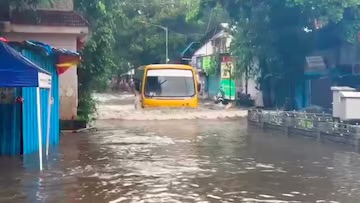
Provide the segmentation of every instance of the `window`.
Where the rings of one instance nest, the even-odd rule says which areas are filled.
[[[212,41],[212,45],[214,46],[215,52],[220,53],[226,53],[228,52],[227,45],[227,38],[225,37],[221,37],[217,38]]]
[[[154,70],[148,70],[146,79],[145,84],[145,96],[148,97],[190,97],[194,96],[196,92],[195,89],[195,85],[193,73],[191,70],[169,69],[158,69]]]

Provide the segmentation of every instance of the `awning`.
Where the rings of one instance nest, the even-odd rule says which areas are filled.
[[[185,48],[181,54],[181,58],[184,58],[191,59],[193,55],[201,46],[202,45],[198,42],[193,42],[191,43]]]
[[[40,92],[40,88],[45,88],[49,90],[48,109],[48,113],[47,117],[48,121],[47,132],[47,145],[46,143],[47,152],[48,154],[49,144],[50,123],[51,95],[51,87],[52,79],[50,74],[23,56],[4,42],[0,42],[0,87],[37,87],[36,89],[37,93],[36,102],[34,100],[34,104],[37,108],[37,121],[39,154],[40,170],[43,170],[42,146],[42,142],[41,109]]]
[[[80,57],[77,55],[68,55],[62,54],[64,55],[59,54],[58,57],[58,61],[56,65],[58,74],[62,74],[71,68],[76,66],[80,61]]]
[[[42,69],[38,66],[24,57],[18,52],[3,42],[0,42],[0,87],[35,87],[50,88],[51,82],[51,77],[48,72]]]

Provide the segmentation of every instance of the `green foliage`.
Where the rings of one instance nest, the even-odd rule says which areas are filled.
[[[84,90],[83,89],[80,93],[79,98],[78,118],[80,120],[84,120],[88,122],[94,121],[96,118],[96,112],[97,114],[96,107],[96,102],[93,98],[92,95],[92,91],[84,92]]]
[[[315,19],[323,23],[325,26],[331,24],[336,25],[338,29],[338,34],[341,39],[348,42],[353,43],[356,41],[360,26],[360,1],[356,0],[334,0],[330,1],[324,0],[315,1],[305,0],[287,0],[289,6],[293,7],[297,7],[301,9],[301,11],[307,13],[309,20],[308,27],[315,28],[313,23]]]
[[[8,1],[12,4],[11,5],[17,8],[22,7],[25,5],[35,5],[40,1],[38,0],[15,0],[11,1]]]
[[[212,56],[211,56],[209,68],[205,70],[206,74],[210,76],[218,75],[219,74],[220,62],[220,54],[217,53]]]
[[[38,5],[42,5],[47,4],[52,5],[54,0],[10,0],[10,4],[16,9],[20,9],[24,8],[28,6],[32,7],[36,7]]]
[[[78,69],[79,85],[79,107],[78,111],[79,117],[88,121],[94,118],[94,114],[96,111],[96,104],[92,96],[93,92],[101,87],[105,86],[111,73],[115,66],[114,62],[112,58],[113,45],[115,41],[113,31],[115,27],[114,20],[115,13],[112,12],[112,7],[113,3],[111,0],[103,1],[92,0],[92,2],[88,0],[77,0],[75,5],[77,9],[83,13],[90,23],[90,28],[92,31],[89,39],[81,53],[83,60]]]
[[[166,44],[164,27],[169,28],[169,59],[178,58],[183,50],[190,42],[195,41],[202,37],[208,27],[208,17],[202,19],[194,20],[188,17],[187,13],[191,11],[193,6],[192,1],[188,0],[171,1],[157,0],[153,0],[149,2],[141,0],[75,0],[75,6],[76,10],[82,13],[89,22],[91,32],[87,42],[82,53],[83,62],[78,69],[79,81],[79,116],[90,120],[90,115],[96,112],[96,106],[91,96],[95,90],[102,91],[106,87],[108,79],[114,74],[119,75],[126,72],[131,68],[135,68],[139,66],[154,63],[165,63],[165,58]],[[217,19],[216,14],[214,19]]]
[[[260,61],[261,65],[265,65],[261,69],[265,76],[276,78],[280,76],[284,79],[290,81],[296,80],[304,64],[304,58],[311,48],[308,42],[312,35],[302,31],[304,24],[302,13],[296,8],[292,9],[287,7],[280,2],[273,0],[260,2],[258,1],[246,1],[236,4],[231,4],[225,5],[230,10],[229,12],[235,20],[238,29],[234,33],[235,38],[231,48],[232,53],[237,59],[237,67],[241,69],[240,72],[250,67],[256,58]],[[233,11],[236,7],[238,10]]]
[[[303,68],[305,64],[305,57],[317,48],[318,44],[327,45],[334,45],[335,41],[345,41],[353,43],[356,41],[360,26],[360,1],[356,0],[320,0],[316,1],[308,0],[288,0],[284,1],[274,0],[251,0],[235,1],[213,0],[202,0],[199,4],[200,7],[198,16],[206,15],[208,9],[216,6],[220,4],[228,13],[230,17],[234,28],[233,33],[234,39],[231,46],[231,53],[237,60],[236,64],[237,72],[242,73],[247,69],[252,75],[260,74],[260,86],[265,89],[270,87],[270,83],[287,84],[287,94],[292,98],[296,82],[300,80],[303,73]],[[305,28],[311,30],[311,32],[305,32]]]
[[[190,20],[186,14],[191,11],[192,6],[191,1],[187,0],[168,2],[161,0],[154,0],[149,3],[144,3],[144,1],[139,1],[125,0],[121,7],[121,11],[126,17],[122,20],[117,22],[117,26],[115,36],[116,40],[115,49],[117,64],[123,64],[126,70],[127,66],[136,67],[140,65],[154,63],[165,63],[165,31],[158,26],[168,27],[169,31],[169,58],[171,59],[179,57],[181,52],[190,42],[195,41],[202,36],[206,31],[206,24],[200,20]]]
[[[330,0],[332,1],[324,0],[319,0],[315,1],[307,0],[287,0],[287,3],[289,7],[300,7],[303,11],[307,13],[309,17],[315,19],[313,18],[321,19],[327,21],[331,21],[335,23],[337,23],[343,20],[345,14],[349,9],[351,10],[355,9],[355,10],[359,9],[356,7],[360,6],[360,2],[357,0]]]

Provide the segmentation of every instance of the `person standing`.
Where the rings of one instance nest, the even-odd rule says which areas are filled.
[[[141,95],[140,91],[141,85],[139,80],[135,79],[133,81],[133,87],[134,97],[135,95],[134,103],[135,109],[140,109],[141,107]]]
[[[256,91],[255,102],[255,107],[258,108],[264,108],[263,96],[262,92],[259,87],[256,87],[257,93]]]
[[[129,88],[131,93],[135,94],[135,90],[134,79],[132,78],[130,78],[129,83]]]

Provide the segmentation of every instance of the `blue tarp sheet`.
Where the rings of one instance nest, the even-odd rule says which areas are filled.
[[[38,73],[41,72],[47,74],[49,74],[27,59],[18,52],[3,42],[0,42],[0,87],[37,87],[39,84]]]
[[[25,46],[28,46],[39,49],[44,52],[48,56],[55,54],[56,55],[65,55],[78,56],[79,58],[80,54],[77,52],[71,51],[66,49],[58,48],[56,48],[42,42],[32,40],[28,40],[28,41],[23,42]]]

